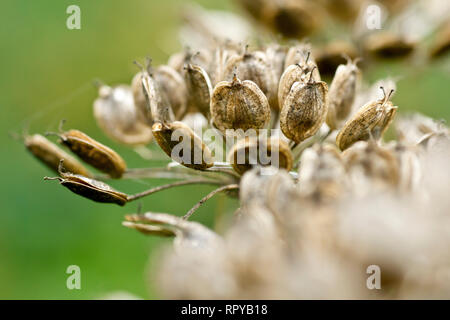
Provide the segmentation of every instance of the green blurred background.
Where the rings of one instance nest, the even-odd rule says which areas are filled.
[[[150,164],[130,150],[112,142],[99,131],[92,116],[92,103],[97,93],[91,82],[98,77],[109,84],[129,83],[137,70],[132,61],[150,54],[156,64],[165,62],[170,54],[179,49],[177,30],[182,0],[121,1],[117,0],[53,1],[3,0],[0,21],[1,56],[0,103],[2,114],[0,118],[2,154],[1,161],[0,264],[0,299],[94,299],[114,291],[126,291],[144,298],[158,298],[151,271],[157,262],[157,251],[171,240],[147,237],[121,226],[124,214],[134,212],[138,205],[133,203],[124,207],[97,204],[73,195],[53,182],[43,182],[42,177],[53,174],[28,154],[22,144],[8,136],[11,131],[19,133],[26,127],[31,133],[55,130],[61,118],[68,119],[67,127],[80,129],[119,151],[131,167],[142,167]],[[401,110],[419,110],[429,116],[450,120],[450,80],[448,60],[425,68],[415,68],[403,62],[376,67],[367,77],[372,80],[384,76],[404,76],[398,84],[398,92],[394,100]],[[183,187],[151,196],[143,201],[143,209],[182,215],[211,188],[200,186],[196,187]],[[211,226],[218,211],[231,211],[237,204],[219,196],[199,210],[194,219]],[[73,264],[81,267],[82,290],[68,290],[66,286],[66,267]],[[67,30],[66,25],[66,7],[75,3],[81,7],[81,30]],[[164,182],[148,181],[115,182],[114,186],[131,194]],[[205,0],[197,2],[208,8],[235,9],[230,1]]]

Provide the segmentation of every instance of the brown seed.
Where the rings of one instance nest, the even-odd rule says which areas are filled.
[[[187,167],[199,170],[205,170],[213,165],[211,151],[195,133],[192,129],[182,122],[175,121],[171,123],[165,124],[157,122],[152,127],[153,134],[157,143],[165,153],[175,161]]]
[[[126,169],[126,163],[115,151],[93,139],[80,131],[74,129],[57,134],[60,138],[62,143],[68,147],[69,149],[87,163],[91,165],[99,170],[108,174],[113,178],[120,178]]]
[[[344,125],[336,137],[336,145],[342,150],[346,149],[356,142],[362,140],[368,140],[371,136],[377,140],[381,138],[396,114],[397,107],[395,107],[389,99],[393,91],[393,89],[388,96],[385,94],[384,98],[374,101],[369,102],[358,110]]]
[[[43,136],[38,134],[33,135],[24,137],[24,143],[26,147],[34,156],[40,160],[45,164],[51,169],[56,172],[58,171],[60,160],[64,159],[65,166],[69,172],[89,177],[92,175],[89,172],[80,162]]]
[[[299,143],[312,136],[318,131],[325,120],[328,108],[328,87],[326,83],[321,81],[317,82],[313,80],[311,71],[308,75],[309,79],[307,82],[295,82],[292,87],[290,92],[286,98],[280,114],[280,127],[285,136],[297,143]]]
[[[235,74],[241,79],[253,81],[261,90],[267,98],[270,106],[274,109],[278,109],[277,96],[277,83],[275,74],[265,53],[261,51],[249,52],[246,50],[244,53],[239,55],[235,55],[229,59],[224,72],[224,79],[227,81],[232,81]]]
[[[364,50],[370,54],[378,58],[388,59],[393,58],[400,58],[405,57],[412,53],[415,48],[416,44],[413,42],[409,41],[403,37],[386,31],[387,32],[379,32],[372,34],[368,37],[364,43]]]
[[[130,87],[122,85],[112,88],[103,84],[99,89],[99,96],[94,103],[94,116],[100,128],[112,139],[124,144],[131,145],[144,145],[150,142],[152,137],[151,128],[143,122],[135,105],[132,92]]]
[[[241,81],[235,76],[231,82],[227,81],[220,82],[214,89],[211,101],[211,114],[214,125],[224,133],[227,129],[241,129],[245,131],[249,129],[260,129],[265,127],[270,120],[270,108],[266,97],[256,84],[252,81],[247,80]]]
[[[182,76],[174,69],[165,65],[163,65],[156,68],[154,75],[155,80],[159,85],[161,93],[164,97],[163,98],[168,100],[168,102],[177,119],[181,119],[186,113],[187,109],[187,90],[186,85]]]
[[[231,164],[234,170],[241,175],[247,171],[258,165],[265,166],[269,165],[284,169],[288,171],[292,170],[293,160],[291,151],[287,143],[275,137],[269,138],[269,139],[261,137],[244,137],[237,142],[230,151],[228,155],[228,160]],[[272,157],[275,150],[277,152],[277,156]]]
[[[342,121],[345,121],[349,115],[356,96],[356,90],[359,71],[355,61],[353,62],[349,59],[346,65],[342,64],[337,68],[335,75],[331,83],[329,91],[329,107],[326,122],[329,127],[333,130],[339,127]]]
[[[209,116],[210,106],[210,102],[212,87],[210,79],[207,73],[203,68],[198,65],[193,65],[189,63],[186,66],[184,72],[184,77],[187,89],[188,95],[188,112],[201,112],[207,119]]]
[[[60,161],[59,173],[62,177],[51,178],[45,177],[44,180],[59,180],[62,185],[77,194],[96,202],[105,203],[115,203],[121,206],[125,205],[127,201],[127,195],[121,192],[115,190],[110,186],[100,181],[85,177],[85,176],[64,172],[63,171],[63,161]]]

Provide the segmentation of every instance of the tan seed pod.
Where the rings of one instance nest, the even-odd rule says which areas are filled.
[[[292,65],[299,65],[305,74],[313,71],[312,77],[316,81],[321,81],[321,77],[315,60],[311,53],[311,49],[310,45],[306,43],[303,43],[298,45],[291,47],[288,51],[285,62],[285,70],[289,68]]]
[[[261,137],[244,137],[238,141],[229,152],[227,157],[233,168],[237,173],[241,175],[256,166],[273,166],[284,169],[288,171],[292,170],[293,161],[293,157],[290,149],[287,143],[275,137],[269,138],[269,139]],[[277,156],[273,157],[273,152],[277,151]],[[277,163],[273,162],[274,159]]]
[[[242,81],[235,75],[232,81],[222,81],[215,87],[212,95],[210,108],[213,124],[224,133],[228,129],[241,129],[245,131],[249,129],[262,129],[269,123],[271,114],[269,105],[266,97],[256,84],[252,81],[248,80]]]
[[[371,136],[377,140],[381,138],[396,114],[397,107],[393,105],[389,99],[393,92],[393,89],[388,96],[385,94],[384,98],[374,101],[369,102],[358,110],[344,125],[336,137],[336,145],[342,150],[346,149],[356,142],[362,140],[368,140]]]
[[[279,82],[278,93],[278,97],[279,109],[282,109],[286,98],[295,82],[300,82],[304,81],[305,76],[305,72],[299,64],[295,64],[289,66],[284,72],[281,77]]]
[[[311,72],[308,74],[309,80],[306,82],[295,82],[292,87],[290,92],[287,96],[280,114],[280,127],[285,136],[297,143],[299,143],[312,136],[318,131],[325,120],[328,108],[328,87],[326,83],[321,81],[317,82],[312,79]]]
[[[206,71],[202,67],[197,65],[193,65],[189,63],[186,66],[184,72],[184,77],[187,89],[188,95],[188,112],[200,112],[207,118],[209,118],[210,105],[210,101],[211,97],[212,87],[210,79]]]
[[[78,130],[72,130],[55,134],[60,137],[62,143],[65,145],[74,153],[87,163],[91,165],[99,170],[108,174],[113,178],[120,178],[126,170],[126,164],[122,157],[113,150],[95,140]]]
[[[61,177],[51,178],[45,177],[44,180],[59,180],[62,185],[77,194],[96,202],[105,203],[115,203],[121,206],[126,205],[128,196],[121,192],[115,190],[107,184],[100,181],[96,180],[80,175],[64,172],[62,169],[63,161],[60,161],[59,173]]]
[[[45,164],[51,169],[56,172],[58,172],[59,165],[61,160],[63,159],[67,170],[72,173],[90,177],[91,175],[89,172],[80,162],[43,136],[39,134],[35,134],[33,135],[24,137],[24,143],[26,147],[34,156],[40,160]]]
[[[406,39],[402,36],[393,33],[387,32],[379,32],[369,35],[363,45],[365,51],[371,55],[383,59],[398,58],[402,58],[407,56],[411,54],[415,48],[416,44],[413,42]]]
[[[184,72],[185,65],[194,61],[194,64],[200,66],[208,72],[211,65],[212,56],[209,50],[203,49],[198,50],[194,54],[190,48],[188,48],[181,52],[176,53],[171,56],[168,61],[168,66],[176,70],[179,74],[183,74]]]
[[[279,81],[284,71],[285,67],[286,56],[288,51],[288,47],[277,44],[272,44],[267,47],[265,51],[268,60],[273,69],[275,74],[275,78],[276,82]]]
[[[346,120],[350,113],[354,102],[355,101],[358,77],[360,72],[356,64],[358,62],[349,59],[345,65],[341,64],[337,69],[334,77],[331,83],[329,91],[329,106],[326,121],[327,125],[333,130],[338,128],[342,122]]]
[[[95,100],[93,108],[94,110],[94,116],[99,126],[111,139],[127,145],[144,145],[150,142],[152,137],[151,128],[143,122],[135,105],[132,92],[130,87],[122,85],[113,88],[103,85],[99,89],[99,97]]]
[[[165,124],[157,122],[153,125],[152,129],[155,140],[164,152],[175,161],[189,168],[200,170],[205,170],[213,165],[212,155],[210,150],[194,132],[192,129],[182,122],[175,121],[171,123]]]
[[[443,56],[450,51],[450,20],[446,22],[438,29],[438,30],[435,36],[435,39],[433,44],[430,50],[430,57],[433,59]]]
[[[133,96],[134,103],[137,111],[138,116],[142,122],[151,125],[153,121],[150,110],[148,108],[147,100],[143,90],[142,83],[142,72],[138,72],[133,78],[131,84],[131,88]]]
[[[154,73],[154,77],[160,88],[161,94],[163,94],[165,99],[167,99],[176,118],[176,119],[180,119],[186,114],[187,108],[187,94],[188,96],[186,85],[182,76],[174,69],[165,65],[157,67]]]
[[[277,98],[277,83],[275,74],[269,62],[265,53],[261,51],[249,52],[248,53],[247,48],[245,53],[239,55],[235,55],[229,59],[224,72],[224,80],[228,81],[232,81],[236,73],[241,80],[251,80],[258,86],[267,98],[270,106],[274,109],[278,109]]]

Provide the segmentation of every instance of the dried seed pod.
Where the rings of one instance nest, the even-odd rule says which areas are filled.
[[[175,121],[175,122],[165,124],[157,122],[152,127],[153,134],[157,143],[165,153],[175,161],[187,167],[199,170],[205,170],[213,165],[212,155],[210,150],[194,132],[192,129],[182,122]]]
[[[56,172],[58,172],[59,165],[61,160],[64,159],[65,166],[69,172],[89,177],[92,175],[89,172],[80,162],[43,136],[39,134],[35,134],[33,135],[24,137],[24,143],[26,147],[34,156],[40,160],[45,164],[51,169]]]
[[[275,74],[275,79],[277,83],[280,79],[285,69],[285,65],[286,57],[288,49],[286,46],[284,46],[277,44],[272,44],[267,47],[265,51],[268,60],[273,69]]]
[[[210,79],[213,88],[218,83],[224,78],[224,71],[227,63],[230,58],[238,52],[235,48],[229,48],[225,44],[216,49],[209,69],[211,70],[210,75]]]
[[[351,59],[356,59],[358,55],[358,50],[352,42],[337,40],[327,44],[323,47],[314,50],[317,66],[320,71],[321,75],[326,76],[332,77],[339,65],[344,64],[347,62],[345,57],[349,57]]]
[[[208,118],[209,116],[212,87],[210,79],[207,73],[203,68],[198,65],[193,65],[189,63],[185,66],[184,77],[188,94],[188,112],[201,112],[204,116]]]
[[[180,74],[184,74],[184,69],[186,64],[191,62],[195,59],[194,64],[199,66],[208,71],[211,64],[212,58],[210,51],[205,49],[201,49],[195,52],[195,55],[190,48],[186,48],[184,51],[176,53],[171,56],[168,61],[168,66],[174,69]]]
[[[418,149],[415,147],[408,147],[400,143],[396,143],[388,149],[390,149],[393,152],[397,159],[399,172],[399,181],[398,186],[400,190],[405,191],[413,191],[417,190],[420,184],[422,176],[422,166],[421,166],[418,154]]]
[[[211,99],[211,104],[210,109],[213,122],[216,127],[223,132],[229,129],[241,129],[245,131],[249,129],[260,129],[265,127],[270,121],[270,108],[266,97],[256,84],[252,81],[248,80],[242,81],[235,75],[232,81],[222,81],[215,87]]]
[[[103,85],[99,89],[99,96],[94,103],[94,116],[100,128],[112,139],[124,144],[131,145],[144,145],[150,142],[152,137],[151,128],[146,125],[139,116],[138,112],[134,103],[132,91],[130,87],[122,85],[113,88]]]
[[[402,36],[393,33],[387,32],[378,32],[368,36],[368,37],[364,43],[364,50],[370,54],[378,58],[388,59],[393,58],[400,58],[405,57],[412,53],[415,48],[416,44],[413,42],[406,39]]]
[[[121,192],[115,190],[110,186],[100,181],[85,177],[85,176],[64,172],[63,171],[63,161],[60,161],[59,172],[61,177],[51,178],[45,177],[44,180],[59,180],[62,185],[77,194],[96,202],[105,203],[115,203],[121,206],[126,205],[128,196]]]
[[[312,72],[310,72],[308,82],[295,82],[292,87],[290,92],[286,98],[280,114],[280,127],[285,136],[297,143],[301,142],[315,134],[319,129],[325,120],[328,108],[328,87],[326,83],[321,81],[317,82],[312,79]]]
[[[303,82],[306,74],[302,68],[298,63],[294,65],[290,65],[284,72],[281,77],[279,82],[278,95],[279,110],[282,110],[285,100],[295,82]]]
[[[289,68],[289,66],[297,64],[301,67],[305,74],[312,72],[312,76],[315,81],[321,81],[321,77],[315,60],[311,53],[311,49],[310,45],[306,43],[301,44],[297,45],[290,48],[287,54],[285,64],[285,69]]]
[[[60,137],[62,143],[65,145],[74,153],[87,163],[91,165],[99,170],[108,174],[113,178],[120,178],[126,169],[126,163],[115,151],[93,139],[80,131],[72,129],[68,131],[55,134]]]
[[[334,77],[331,83],[329,91],[329,106],[326,121],[327,125],[333,130],[338,128],[341,124],[341,122],[346,120],[350,113],[356,96],[356,92],[357,82],[359,74],[359,70],[356,64],[358,62],[349,60],[348,58],[347,65],[342,64],[337,69]]]
[[[441,26],[438,30],[433,44],[430,50],[430,57],[433,59],[438,58],[444,55],[450,51],[450,20],[449,20]]]
[[[380,139],[392,121],[396,113],[397,107],[392,104],[389,100],[393,92],[393,89],[388,95],[384,94],[384,98],[374,101],[369,102],[358,110],[344,125],[336,137],[336,145],[342,150],[346,149],[356,142],[362,140],[368,140],[371,136],[377,140]]]
[[[249,52],[246,50],[242,55],[235,55],[229,59],[224,72],[224,79],[231,82],[236,74],[240,79],[253,81],[261,90],[267,98],[270,106],[274,109],[278,109],[277,98],[277,83],[275,74],[269,62],[265,53],[261,51]]]
[[[138,72],[133,78],[131,83],[131,87],[135,106],[137,110],[137,113],[141,121],[142,122],[151,125],[153,121],[150,110],[149,110],[146,97],[143,90],[142,83],[142,72]]]
[[[293,157],[290,149],[287,143],[277,138],[273,137],[268,139],[264,137],[244,137],[237,142],[230,151],[227,157],[234,170],[241,175],[255,166],[273,166],[277,168],[282,168],[288,171],[292,170],[293,161]]]
[[[182,76],[174,69],[165,65],[157,67],[154,73],[154,77],[159,86],[162,95],[164,99],[167,99],[170,106],[177,119],[181,119],[186,113],[187,109],[187,90],[186,85]]]

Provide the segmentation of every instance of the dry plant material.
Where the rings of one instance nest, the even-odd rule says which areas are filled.
[[[175,118],[180,119],[186,114],[187,110],[187,88],[183,78],[176,70],[167,65],[163,65],[156,68],[154,72],[154,76],[155,80],[159,85],[161,93],[168,102],[175,116]]]
[[[314,51],[318,68],[322,75],[332,77],[339,65],[347,63],[346,58],[347,56],[351,59],[356,59],[359,55],[358,50],[353,43],[346,41],[338,40],[330,43]]]
[[[347,121],[339,132],[336,138],[336,144],[341,150],[345,150],[357,141],[366,140],[372,137],[377,140],[381,138],[396,114],[397,107],[389,100],[393,92],[393,89],[387,96],[383,88],[381,88],[384,93],[384,98],[374,101],[368,103],[362,107]]]
[[[308,81],[304,82],[298,82],[294,83],[284,103],[280,116],[280,126],[283,133],[286,137],[297,143],[301,142],[315,134],[319,129],[325,120],[328,108],[328,87],[326,83],[321,81],[317,82],[312,78],[312,71],[308,75]]]
[[[201,113],[207,118],[209,118],[210,107],[210,103],[212,88],[211,82],[209,77],[207,73],[201,66],[188,63],[185,68],[184,77],[187,89],[188,97],[188,112],[194,112],[196,111]]]
[[[287,53],[285,61],[285,69],[289,68],[289,66],[297,64],[301,67],[305,74],[312,72],[312,76],[315,81],[320,81],[321,79],[320,73],[316,62],[314,58],[311,53],[311,48],[310,44],[306,43],[302,43],[297,45],[290,48]]]
[[[368,36],[364,43],[364,50],[371,55],[376,57],[385,59],[406,57],[412,53],[415,48],[416,44],[412,41],[408,41],[405,37],[386,31],[387,32],[377,32],[372,34]]]
[[[245,131],[249,129],[262,129],[270,122],[270,107],[267,98],[257,85],[252,81],[248,80],[242,81],[235,74],[232,81],[222,81],[215,86],[211,99],[211,114],[214,125],[224,133],[227,129],[241,129]]]
[[[292,87],[295,82],[304,82],[306,74],[303,69],[299,64],[295,64],[289,66],[284,72],[281,77],[279,82],[278,95],[279,109],[282,110],[285,101],[287,96],[291,90]]]
[[[450,20],[440,26],[435,36],[435,39],[431,47],[430,52],[430,57],[433,59],[438,58],[443,56],[450,51]]]

